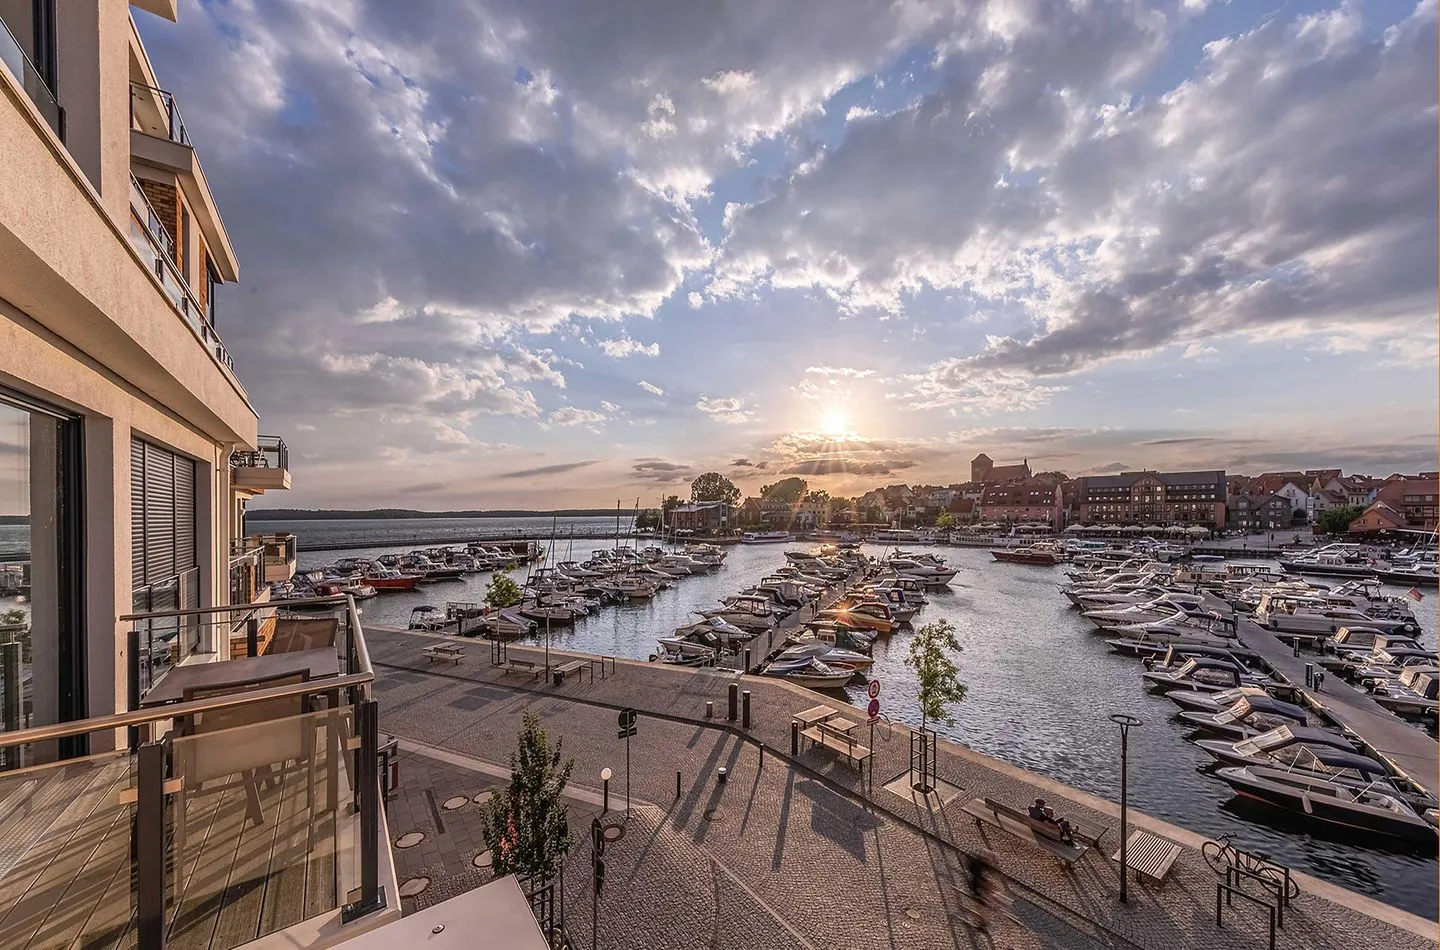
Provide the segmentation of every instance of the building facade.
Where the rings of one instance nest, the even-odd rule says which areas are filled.
[[[723,502],[709,502],[683,505],[673,508],[669,514],[669,527],[678,530],[715,530],[726,527],[732,522],[733,507]]]
[[[1027,479],[1021,481],[987,486],[980,503],[980,517],[982,521],[1006,524],[1046,524],[1053,528],[1061,528],[1063,511],[1061,485],[1049,480]]]
[[[1125,525],[1168,524],[1199,525],[1215,528],[1224,527],[1226,518],[1226,480],[1224,471],[1161,472],[1140,471],[1104,476],[1081,477],[1078,492],[1080,522],[1086,524],[1114,524]]]
[[[26,576],[30,655],[0,653],[24,670],[0,670],[6,679],[26,684],[24,702],[7,704],[6,730],[124,711],[139,658],[127,646],[127,614],[229,604],[233,593],[254,594],[264,573],[241,584],[232,571],[232,552],[240,551],[244,502],[258,493],[290,486],[284,443],[259,437],[257,416],[216,325],[225,314],[224,285],[238,277],[238,263],[175,100],[155,75],[126,3],[0,0],[0,167],[0,442],[15,448],[0,456],[0,532],[10,533],[0,552]],[[149,663],[199,662],[229,650],[222,631],[177,621],[147,627]],[[176,4],[153,0],[135,6],[174,20]]]
[[[1030,478],[1032,474],[1027,459],[1018,464],[996,466],[987,454],[981,453],[971,461],[971,481],[978,483],[999,483]]]

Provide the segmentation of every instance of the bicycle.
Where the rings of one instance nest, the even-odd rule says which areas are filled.
[[[1262,854],[1248,852],[1235,847],[1231,842],[1232,835],[1227,833],[1214,840],[1208,840],[1202,844],[1202,855],[1215,874],[1223,876],[1232,867],[1254,874],[1276,889],[1278,895],[1283,889],[1285,900],[1292,900],[1300,894],[1298,884],[1288,874],[1288,869],[1271,862]]]

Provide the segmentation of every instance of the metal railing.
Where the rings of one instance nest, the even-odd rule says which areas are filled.
[[[233,372],[233,357],[206,318],[205,311],[175,264],[175,245],[136,179],[132,175],[130,195],[131,214],[130,231],[131,242],[163,288],[177,312],[197,336],[216,362]]]
[[[192,146],[174,96],[171,92],[155,87],[132,81],[130,85],[130,120],[132,129],[188,147]]]
[[[74,871],[76,900],[94,900],[95,909],[69,915],[79,932],[52,935],[66,943],[85,943],[101,934],[132,927],[141,950],[164,948],[168,939],[207,942],[216,914],[239,912],[225,905],[224,893],[276,886],[272,878],[292,879],[297,866],[330,878],[330,901],[291,910],[289,919],[259,916],[258,936],[286,928],[309,916],[338,909],[345,922],[384,908],[385,896],[379,885],[380,827],[379,751],[376,703],[370,692],[375,675],[352,597],[313,598],[294,605],[329,610],[346,634],[334,644],[340,675],[267,686],[264,678],[252,680],[258,688],[244,690],[246,663],[236,660],[233,691],[143,709],[132,678],[130,709],[121,713],[0,733],[0,751],[39,750],[22,772],[0,772],[0,796],[59,827],[57,862]],[[275,841],[270,861],[220,878],[220,892],[206,893],[205,877],[184,872],[234,853],[237,844]],[[130,750],[60,761],[45,753],[60,739],[113,735],[128,729]],[[160,619],[219,618],[223,624],[254,614],[268,605],[244,605],[132,615],[120,619],[137,625]],[[86,890],[91,879],[129,881],[129,898],[102,885]],[[84,822],[74,817],[86,813],[69,806],[75,795],[94,813]],[[93,829],[113,828],[102,849]],[[0,885],[21,871],[0,866]],[[9,910],[0,896],[0,919]],[[9,938],[0,922],[0,945]]]
[[[282,438],[275,436],[260,435],[257,439],[257,451],[237,451],[232,453],[231,460],[232,467],[246,467],[288,470],[288,447]]]
[[[65,112],[24,50],[5,24],[0,19],[0,59],[20,84],[27,95],[62,142],[65,140]]]

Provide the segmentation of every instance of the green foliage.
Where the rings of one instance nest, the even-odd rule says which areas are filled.
[[[922,732],[928,720],[935,719],[952,726],[953,720],[948,711],[949,705],[966,699],[967,687],[959,681],[959,671],[952,657],[962,652],[952,622],[942,619],[920,627],[910,642],[905,664],[916,672],[919,683],[918,697],[922,714]]]
[[[482,836],[492,855],[494,872],[497,877],[510,874],[529,875],[554,878],[573,843],[562,795],[574,766],[574,759],[562,759],[562,740],[551,742],[536,716],[526,712],[516,751],[510,756],[511,782],[507,790],[494,796],[481,807]]]
[[[793,505],[799,502],[806,493],[808,483],[804,479],[796,477],[790,477],[773,484],[762,487],[760,496],[763,501],[777,501]]]
[[[651,529],[660,527],[661,521],[661,511],[654,509],[643,509],[636,515],[635,526],[638,529]]]
[[[677,495],[672,494],[664,497],[662,503],[662,512],[667,516],[673,510],[682,504],[682,499]]]
[[[818,505],[825,505],[831,503],[832,499],[827,491],[822,490],[809,491],[805,493],[804,500],[807,503],[812,503]]]
[[[717,472],[706,472],[695,478],[691,484],[691,499],[693,503],[710,502],[723,502],[732,506],[738,504],[742,493],[729,479]]]
[[[861,520],[864,522],[874,524],[882,524],[886,521],[884,513],[880,508],[873,507],[868,507],[863,510]]]
[[[1317,521],[1322,530],[1327,534],[1334,535],[1346,533],[1349,523],[1365,512],[1362,506],[1345,505],[1333,507],[1322,511],[1319,515]]]
[[[492,608],[501,608],[513,606],[520,603],[522,599],[522,592],[518,584],[510,576],[496,571],[487,587],[483,598],[486,605]]]
[[[940,515],[936,522],[936,527],[943,530],[949,530],[955,526],[955,518],[948,510]]]
[[[855,505],[853,499],[842,496],[831,496],[829,500],[830,502],[830,509],[832,513],[853,511]]]

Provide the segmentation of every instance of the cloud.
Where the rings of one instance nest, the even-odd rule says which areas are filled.
[[[1136,471],[1137,469],[1127,463],[1119,462],[1114,462],[1094,467],[1088,471],[1095,474],[1118,473],[1128,471]]]
[[[638,384],[641,389],[655,396],[663,396],[665,391],[661,388],[642,379]]]
[[[708,294],[744,297],[762,288],[819,290],[847,311],[905,312],[909,299],[927,290],[951,291],[981,314],[1019,311],[1018,328],[994,335],[980,352],[943,361],[918,381],[910,401],[921,407],[1034,409],[1058,390],[1026,379],[1065,376],[1179,343],[1192,358],[1208,356],[1209,341],[1233,335],[1280,339],[1336,333],[1356,338],[1434,337],[1437,139],[1435,134],[1436,6],[1425,2],[1387,31],[1366,28],[1366,8],[1354,3],[1311,16],[1271,17],[1248,32],[1208,44],[1197,73],[1164,96],[1133,97],[1129,91],[1162,52],[1179,21],[1147,4],[1045,4],[1046,14],[1025,19],[992,17],[956,34],[937,68],[937,88],[904,108],[851,125],[840,143],[820,146],[765,197],[726,209],[726,236]]]
[[[687,296],[687,302],[691,309],[700,309],[704,301],[703,297],[699,293],[691,291]]]
[[[494,477],[506,479],[516,479],[566,473],[597,464],[598,460],[582,460],[572,462],[560,463],[499,473]]]
[[[660,459],[640,459],[631,468],[633,476],[640,479],[665,483],[691,480],[693,476],[693,468],[687,464],[670,462]]]
[[[734,459],[729,463],[733,467],[753,467],[754,463],[747,458],[738,458]]]
[[[638,355],[652,357],[658,357],[660,353],[659,343],[643,344],[628,337],[622,337],[615,340],[602,340],[598,344],[604,353],[613,358],[623,358]]]
[[[754,412],[747,408],[743,400],[734,397],[712,398],[702,395],[695,404],[696,408],[707,415],[713,420],[729,424],[741,424],[751,421],[754,417]]]
[[[585,425],[593,427],[599,423],[606,421],[608,417],[605,413],[571,406],[565,406],[550,413],[548,418],[551,423],[561,426],[567,426]]]
[[[846,458],[815,458],[792,462],[779,469],[783,474],[816,475],[845,474],[860,476],[890,475],[896,472],[915,467],[919,463],[912,459],[892,459],[880,461],[864,461]]]
[[[620,406],[612,402],[602,400],[600,404],[602,410],[603,410],[607,413],[613,414],[620,411]]]

